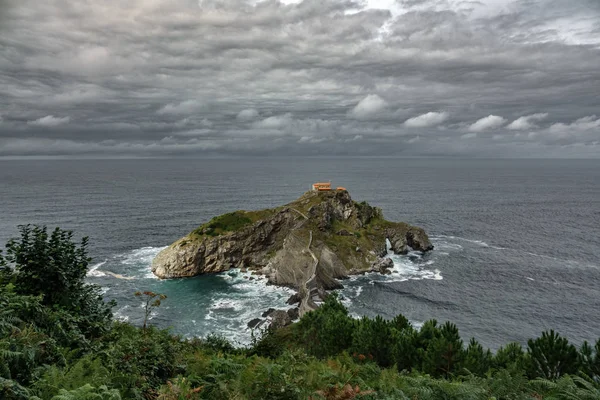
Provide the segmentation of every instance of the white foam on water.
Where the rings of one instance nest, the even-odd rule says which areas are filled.
[[[462,251],[464,247],[460,245],[455,243],[451,243],[446,241],[435,241],[434,243],[436,254],[441,255],[446,255],[450,254],[447,252],[458,251]],[[441,250],[443,251],[438,251]]]
[[[213,302],[209,307],[211,311],[220,310],[224,310],[237,311],[241,309],[242,305],[243,304],[239,301],[233,300],[216,300],[218,301],[213,301]]]
[[[130,317],[124,314],[126,310],[130,307],[129,305],[125,305],[114,312],[114,317],[118,320],[124,322],[128,321]]]
[[[143,247],[142,248],[133,250],[127,253],[121,262],[122,264],[131,265],[138,265],[142,263],[150,265],[155,256],[162,250],[167,247]]]
[[[497,250],[505,250],[506,248],[491,245],[484,241],[480,240],[464,238],[450,235],[439,235],[437,236],[432,236],[431,239],[433,240],[442,238],[462,241],[478,245],[482,247],[489,248]],[[450,243],[445,243],[441,242],[443,243],[436,244],[436,248],[439,245],[456,246],[456,244]]]
[[[261,314],[270,308],[281,309],[288,309],[292,307],[285,302],[294,293],[293,289],[269,285],[266,277],[259,275],[254,275],[250,272],[242,272],[238,269],[234,269],[216,275],[223,280],[230,286],[227,290],[214,294],[208,307],[208,312],[204,317],[205,324],[209,324],[209,327],[203,327],[203,332],[209,333],[212,326],[214,331],[218,332],[234,342],[245,346],[251,342],[251,329],[247,328],[247,323],[254,318],[262,318]]]
[[[355,297],[359,297],[361,294],[363,290],[363,286],[358,286],[355,294]]]
[[[213,316],[213,310],[209,310],[207,314],[205,315],[204,319],[207,320],[213,320],[217,319]]]
[[[166,246],[162,247],[144,247],[130,251],[118,256],[120,265],[124,266],[128,275],[135,276],[136,278],[153,279],[159,279],[151,272],[151,265],[153,260],[159,252],[166,248]]]
[[[92,277],[99,277],[106,276],[106,274],[102,271],[100,271],[97,269],[107,263],[105,261],[92,265],[85,276]]]
[[[420,330],[424,324],[424,322],[420,321],[415,321],[411,320],[409,321],[413,327],[414,328],[417,330]]]
[[[413,260],[414,256],[410,252],[408,256],[402,256],[394,255],[390,256],[395,265],[391,270],[392,274],[388,275],[389,279],[385,279],[385,281],[395,280],[396,281],[417,280],[426,279],[441,280],[442,278],[440,270],[432,270],[427,268],[435,264],[435,260],[429,260],[423,263],[421,257],[419,257],[415,260]]]

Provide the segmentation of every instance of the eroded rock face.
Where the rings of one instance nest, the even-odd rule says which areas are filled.
[[[197,238],[187,236],[177,241],[156,256],[152,264],[152,272],[160,278],[171,278],[190,277],[205,273],[212,273],[226,271],[233,267],[248,268],[265,266],[268,262],[267,254],[272,248],[280,246],[284,239],[298,222],[298,215],[285,208],[267,220],[263,220],[239,231],[224,235],[214,237],[208,236]]]
[[[433,246],[424,230],[420,228],[407,225],[385,229],[386,238],[390,241],[392,251],[397,254],[407,254],[410,249],[425,252],[433,250]]]
[[[286,326],[291,324],[292,320],[287,312],[283,310],[276,310],[269,315],[271,319],[271,327],[278,329]]]
[[[384,257],[386,258],[381,258],[376,261],[373,265],[372,270],[374,272],[378,272],[382,274],[387,274],[392,272],[388,270],[394,267],[394,265],[393,260],[388,257]]]

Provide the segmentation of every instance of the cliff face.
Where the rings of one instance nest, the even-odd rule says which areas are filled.
[[[433,248],[425,232],[420,228],[403,223],[395,223],[384,220],[380,209],[361,203],[354,202],[347,191],[326,192],[308,192],[292,203],[273,209],[258,211],[238,211],[215,218],[161,251],[153,261],[152,270],[155,275],[161,278],[189,277],[205,273],[220,272],[235,267],[252,269],[258,273],[266,275],[271,283],[296,288],[303,298],[310,300],[309,292],[316,292],[340,286],[336,279],[352,274],[384,268],[380,258],[386,254],[386,239],[390,240],[392,251],[403,255],[410,249],[427,252]],[[304,308],[311,309],[310,301],[305,301]]]

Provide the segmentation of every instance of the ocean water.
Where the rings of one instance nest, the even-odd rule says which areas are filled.
[[[246,323],[270,307],[284,307],[291,290],[266,285],[265,281],[236,271],[181,280],[157,280],[150,272],[151,259],[163,248],[215,215],[239,209],[260,209],[290,202],[307,190],[313,181],[329,180],[348,189],[353,198],[382,208],[387,219],[409,222],[427,229],[436,249],[426,255],[393,256],[395,266],[392,276],[372,274],[347,279],[340,294],[353,315],[380,315],[390,318],[401,312],[417,325],[433,317],[441,322],[449,320],[457,324],[465,340],[474,337],[492,350],[510,341],[522,342],[552,328],[577,343],[600,338],[600,160],[503,160],[406,159],[374,158],[325,158],[102,160],[0,160],[0,245],[17,234],[18,224],[34,223],[74,230],[77,236],[90,236],[90,254],[94,259],[87,279],[103,288],[106,298],[117,300],[116,316],[138,324],[142,316],[141,301],[132,295],[136,290],[150,290],[167,294],[168,298],[152,317],[152,323],[189,336],[218,332],[243,345],[251,339]]]

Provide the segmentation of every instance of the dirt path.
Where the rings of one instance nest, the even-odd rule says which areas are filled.
[[[307,220],[309,219],[305,214],[298,210],[294,208],[289,208],[294,211],[303,217]]]
[[[312,235],[312,231],[310,231],[309,242],[308,240],[307,250],[313,259],[314,261],[311,274],[309,278],[303,283],[299,292],[302,298],[299,308],[300,317],[307,312],[315,310],[317,306],[312,300],[312,293],[313,289],[316,289],[316,272],[319,260],[318,259],[311,249],[312,241],[313,237]]]

